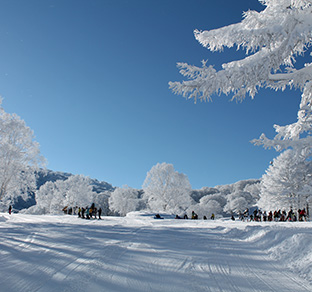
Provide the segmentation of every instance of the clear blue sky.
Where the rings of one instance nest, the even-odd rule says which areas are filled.
[[[177,171],[185,173],[194,189],[230,183],[249,178],[260,178],[277,152],[252,145],[249,141],[260,136],[264,132],[269,138],[274,136],[273,124],[284,125],[295,121],[300,99],[300,91],[277,92],[262,89],[254,100],[247,99],[242,103],[230,102],[227,96],[214,97],[212,103],[196,103],[173,94],[168,88],[168,82],[183,80],[176,67],[176,62],[185,62],[200,66],[200,60],[207,59],[218,68],[222,63],[243,57],[243,53],[228,49],[223,53],[211,53],[196,41],[193,34],[193,29],[208,30],[241,21],[243,11],[254,9],[259,11],[263,9],[257,0],[186,0],[26,0],[0,0],[0,93],[4,98],[3,107],[7,112],[16,113],[32,128],[50,169],[86,175],[119,186],[127,185],[140,189],[149,169],[158,162],[172,163]]]

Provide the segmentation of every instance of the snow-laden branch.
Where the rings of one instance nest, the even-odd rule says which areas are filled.
[[[280,151],[290,148],[297,149],[311,149],[312,141],[312,137],[310,136],[296,140],[285,139],[283,140],[274,139],[270,139],[265,136],[265,134],[262,134],[259,139],[255,139],[251,141],[254,144],[258,146],[261,145],[268,149],[274,148],[275,150]]]
[[[266,87],[278,90],[284,90],[287,86],[299,88],[303,91],[302,98],[296,123],[284,126],[274,125],[277,134],[272,141],[264,135],[252,142],[258,145],[262,145],[267,148],[273,148],[280,150],[292,147],[312,147],[312,140],[309,136],[312,132],[312,63],[307,64],[303,68],[295,70],[293,65],[299,55],[303,55],[312,45],[312,0],[258,0],[267,7],[262,12],[249,11],[244,14],[244,18],[240,23],[234,24],[218,29],[207,31],[195,31],[195,38],[205,47],[212,51],[222,51],[224,47],[235,47],[245,49],[248,55],[243,59],[223,64],[222,69],[218,71],[211,65],[207,65],[207,61],[202,61],[202,67],[198,67],[184,63],[178,63],[180,73],[188,79],[181,82],[168,82],[173,92],[189,99],[208,101],[215,94],[233,95],[236,99],[243,100],[248,94],[253,98],[261,87]]]
[[[199,99],[204,101],[209,100],[213,94],[234,94],[233,98],[244,99],[247,94],[253,98],[260,87],[269,87],[277,89],[284,89],[288,85],[303,88],[306,81],[311,79],[310,71],[306,68],[286,74],[271,74],[286,65],[291,68],[297,56],[303,54],[312,43],[312,21],[311,6],[304,1],[300,4],[289,2],[263,1],[267,8],[261,12],[250,11],[246,13],[242,22],[218,29],[203,32],[195,31],[195,37],[202,45],[213,51],[220,51],[225,47],[231,47],[235,46],[245,48],[247,52],[254,53],[240,60],[224,64],[219,72],[212,66],[207,66],[205,61],[201,68],[183,63],[177,63],[182,75],[189,79],[181,82],[169,82],[170,88],[176,93],[188,98],[194,98],[195,102]],[[290,4],[286,7],[286,2]]]
[[[273,148],[279,151],[289,148],[298,149],[312,149],[312,137],[310,136],[312,132],[312,82],[308,82],[305,86],[302,96],[300,107],[298,113],[296,122],[285,126],[274,125],[275,130],[277,134],[272,140],[267,138],[263,133],[260,138],[252,141],[255,145],[262,145],[266,148]]]
[[[289,81],[300,83],[312,80],[312,63],[308,64],[303,68],[298,70],[293,69],[292,72],[289,73],[269,74],[269,80],[274,82],[277,81],[284,81],[291,82]]]

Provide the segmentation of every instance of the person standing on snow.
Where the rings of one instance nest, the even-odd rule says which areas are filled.
[[[11,216],[12,209],[12,206],[10,204],[8,211]]]
[[[88,207],[86,207],[86,219],[90,219],[90,208]]]

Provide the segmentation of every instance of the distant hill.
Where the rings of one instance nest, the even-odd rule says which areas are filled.
[[[74,174],[68,173],[49,170],[40,170],[37,174],[37,180],[36,182],[37,186],[37,190],[43,185],[47,182],[54,182],[58,180],[66,180],[71,176]],[[96,179],[91,179],[91,183],[94,192],[99,193],[106,191],[114,191],[115,187],[108,183],[103,181],[99,181]],[[30,197],[26,201],[24,200],[20,197],[15,201],[14,206],[13,204],[14,209],[19,210],[23,209],[28,208],[36,204],[35,198],[35,194],[34,193],[30,193]]]
[[[54,182],[58,180],[67,180],[70,176],[74,175],[70,173],[60,172],[49,170],[41,170],[36,174],[38,174],[37,183],[37,189],[38,189],[47,182],[50,181],[50,182]],[[91,177],[91,184],[93,187],[93,191],[97,193],[100,193],[106,191],[114,191],[115,187],[108,183],[103,181],[99,181],[96,179],[92,179]]]

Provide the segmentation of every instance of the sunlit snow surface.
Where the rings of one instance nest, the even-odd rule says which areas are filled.
[[[105,217],[101,220],[84,220],[71,216],[43,216],[16,214],[11,215],[0,213],[0,291],[123,291],[147,292],[152,291],[192,291],[196,292],[205,291],[249,291],[312,291],[312,226],[311,222],[281,223],[234,222],[227,220],[206,221],[200,220],[180,220],[170,219],[156,220],[149,214],[132,213],[125,217]]]

